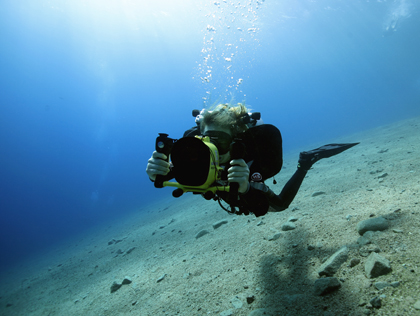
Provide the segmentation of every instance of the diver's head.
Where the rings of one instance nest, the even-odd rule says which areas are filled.
[[[217,130],[223,131],[229,130],[230,134],[233,138],[249,128],[243,120],[244,117],[248,115],[248,110],[243,104],[239,103],[235,107],[227,104],[220,104],[212,109],[206,110],[208,109],[203,110],[200,114],[200,130],[202,134],[207,126],[212,126],[213,128],[217,128]]]
[[[210,137],[211,142],[215,144],[219,151],[220,163],[227,163],[230,159],[229,148],[233,140],[239,133],[243,132],[248,128],[242,119],[245,115],[248,115],[248,110],[243,104],[239,103],[237,106],[230,106],[227,104],[220,104],[212,110],[205,110],[201,113],[200,124],[200,130],[202,135]]]

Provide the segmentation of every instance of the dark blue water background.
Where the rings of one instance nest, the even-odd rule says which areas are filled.
[[[146,163],[154,148],[157,132],[167,132],[174,137],[180,137],[184,130],[194,125],[190,110],[217,102],[242,101],[261,113],[265,122],[277,125],[282,130],[285,151],[393,122],[420,114],[420,28],[419,3],[413,0],[342,1],[330,0],[235,1],[159,0],[150,1],[74,0],[41,1],[5,0],[0,3],[0,264],[3,268],[41,252],[65,239],[107,222],[114,221],[134,212],[144,212],[150,203],[169,195],[172,190],[155,190],[145,174]]]

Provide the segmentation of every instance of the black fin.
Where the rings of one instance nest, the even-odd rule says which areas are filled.
[[[314,155],[318,157],[319,159],[326,158],[336,155],[354,146],[359,144],[359,142],[357,143],[345,143],[337,144],[339,143],[328,144],[312,150],[304,152],[303,153],[310,155]]]
[[[344,143],[340,144],[334,143],[332,144],[328,144],[312,150],[308,151],[301,152],[299,159],[298,168],[308,171],[311,168],[313,164],[321,159],[331,157],[340,153],[360,143]]]

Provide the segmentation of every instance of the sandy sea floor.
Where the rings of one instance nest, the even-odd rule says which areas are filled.
[[[420,315],[420,220],[420,118],[414,118],[330,141],[362,143],[337,156],[319,161],[309,172],[296,198],[288,210],[280,213],[271,213],[262,217],[229,215],[220,208],[216,202],[203,200],[200,196],[186,195],[180,198],[161,201],[148,210],[114,224],[100,227],[77,239],[67,243],[49,253],[15,268],[2,277],[0,289],[0,315],[251,315]],[[343,246],[348,247],[348,256],[333,275],[342,286],[325,295],[317,295],[314,284],[320,277],[318,272],[323,262]],[[368,236],[370,243],[366,245],[361,244],[356,226],[361,221],[383,215],[389,228]],[[390,261],[392,272],[370,279],[364,269],[370,250]],[[295,170],[299,151],[285,155],[284,168],[276,178],[277,184],[273,185],[271,180],[266,182],[277,194]],[[111,294],[112,282],[122,283],[128,282]],[[296,228],[288,231],[281,230],[291,219]],[[202,229],[209,232],[199,238],[195,237]],[[392,285],[378,289],[378,283]],[[320,143],[306,149],[311,149],[324,144]],[[324,192],[315,197],[313,192]],[[381,306],[373,306],[379,301]]]

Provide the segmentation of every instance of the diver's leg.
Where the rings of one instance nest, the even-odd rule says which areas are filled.
[[[277,195],[267,187],[266,196],[267,196],[271,207],[278,212],[287,209],[294,199],[308,171],[312,166],[316,162],[323,158],[327,158],[338,154],[360,143],[347,143],[345,144],[328,144],[310,151],[300,153],[298,164],[298,168],[294,174],[286,184],[279,195]]]
[[[301,169],[303,168],[298,168],[294,174],[289,180],[284,187],[279,195],[276,195],[272,190],[269,198],[270,206],[278,212],[287,209],[294,199],[308,171]]]
[[[291,204],[295,197],[308,171],[298,168],[294,174],[289,180],[284,187],[279,195],[280,201],[281,199],[286,209]]]

